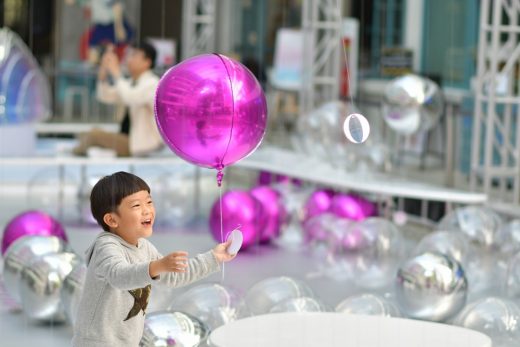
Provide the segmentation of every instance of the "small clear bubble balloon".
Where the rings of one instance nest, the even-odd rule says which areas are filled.
[[[353,143],[362,143],[366,141],[369,135],[370,131],[370,126],[368,121],[363,115],[356,113],[349,115],[345,120],[343,127],[344,132],[347,139]]]

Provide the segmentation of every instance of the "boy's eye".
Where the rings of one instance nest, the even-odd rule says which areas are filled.
[[[153,201],[151,200],[147,202],[149,203],[147,204],[153,204]]]
[[[131,207],[139,207],[141,205],[138,204],[136,204]]]

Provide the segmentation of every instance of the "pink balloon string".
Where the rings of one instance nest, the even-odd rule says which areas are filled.
[[[214,53],[221,61],[226,71],[226,74],[228,78],[231,92],[230,94],[232,101],[231,105],[232,107],[232,115],[230,131],[228,142],[226,149],[221,159],[221,162],[218,169],[219,171],[217,174],[217,181],[219,188],[221,185],[223,174],[222,172],[224,160],[228,152],[230,145],[233,133],[234,124],[235,116],[235,101],[234,94],[233,85],[230,73],[227,65],[224,59],[221,55]]]

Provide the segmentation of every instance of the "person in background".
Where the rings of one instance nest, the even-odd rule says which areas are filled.
[[[97,128],[79,135],[79,143],[72,152],[77,155],[86,155],[89,148],[98,147],[114,150],[118,156],[143,156],[158,150],[164,145],[156,125],[154,114],[154,96],[160,78],[152,72],[156,57],[156,51],[153,46],[147,43],[142,43],[131,47],[126,65],[130,78],[124,78],[119,60],[112,46],[108,46],[102,57],[98,73],[97,92],[97,99],[104,103],[124,105],[126,110],[124,115],[120,113],[117,118],[121,120],[121,128],[119,133],[107,132]]]

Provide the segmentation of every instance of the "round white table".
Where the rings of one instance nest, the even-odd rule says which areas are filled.
[[[491,339],[482,333],[459,327],[436,323],[405,319],[374,316],[351,315],[342,313],[278,313],[251,317],[229,323],[214,330],[208,339],[211,347],[273,347],[277,346],[320,347],[457,347],[492,347]]]

